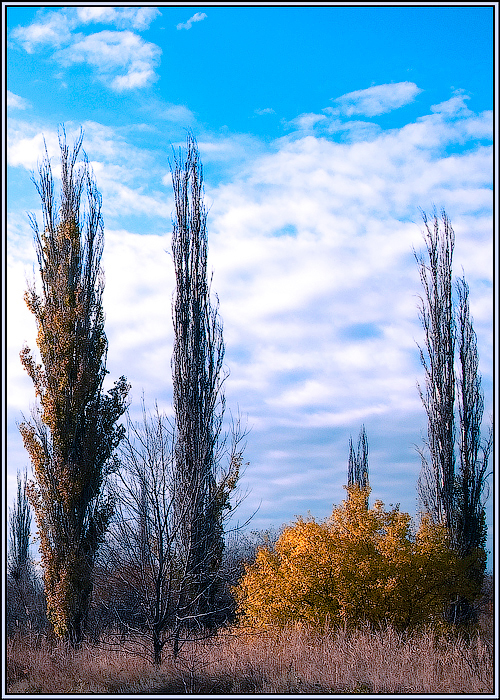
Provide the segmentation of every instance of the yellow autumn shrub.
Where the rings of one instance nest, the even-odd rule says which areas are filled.
[[[246,573],[235,590],[242,623],[258,627],[269,625],[283,626],[290,622],[302,622],[318,626],[329,625],[353,627],[364,621],[374,625],[387,622],[400,629],[441,620],[445,605],[460,595],[471,595],[464,570],[467,564],[456,556],[448,543],[445,530],[424,517],[417,532],[413,535],[411,517],[397,508],[387,511],[380,500],[368,509],[369,487],[362,489],[355,485],[347,488],[348,496],[324,523],[301,518],[285,529],[274,548],[264,547],[259,549],[254,564],[246,566]]]

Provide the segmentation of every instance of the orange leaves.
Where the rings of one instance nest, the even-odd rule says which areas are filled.
[[[320,626],[325,624],[354,626],[365,620],[374,625],[387,621],[400,628],[416,625],[440,618],[447,600],[465,590],[466,585],[458,559],[448,545],[445,531],[424,519],[415,538],[411,533],[411,517],[397,508],[385,512],[382,502],[378,502],[371,508],[367,507],[369,490],[356,485],[347,488],[348,499],[334,509],[331,517],[323,523],[300,519],[284,531],[273,550],[261,549],[236,590],[242,618],[246,623],[256,626],[281,625],[296,621],[303,621]]]

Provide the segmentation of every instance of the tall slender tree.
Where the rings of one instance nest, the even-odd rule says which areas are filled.
[[[416,255],[424,291],[420,307],[420,316],[425,334],[425,349],[419,350],[426,377],[426,391],[419,390],[428,418],[428,455],[421,449],[422,467],[418,485],[419,496],[424,510],[431,515],[435,522],[445,525],[453,546],[461,557],[469,562],[469,578],[472,585],[471,591],[479,591],[484,577],[486,558],[485,546],[486,536],[484,493],[487,484],[489,455],[492,447],[492,430],[486,440],[482,442],[481,433],[484,405],[476,338],[469,309],[469,289],[464,277],[456,281],[457,305],[453,304],[452,264],[454,243],[454,232],[444,210],[441,218],[442,228],[436,212],[432,227],[424,216],[427,257]],[[460,599],[451,606],[447,614],[448,619],[455,621],[469,621],[475,616],[470,599]]]
[[[42,363],[37,363],[26,345],[21,352],[21,361],[33,382],[40,405],[33,410],[32,421],[24,420],[20,427],[25,447],[30,455],[35,477],[28,490],[38,526],[48,614],[56,632],[78,647],[84,634],[92,588],[92,576],[95,557],[112,512],[112,504],[103,497],[103,483],[113,464],[112,455],[122,436],[123,428],[116,423],[126,408],[127,382],[122,376],[107,394],[102,392],[106,369],[107,340],[105,335],[102,299],[104,280],[100,264],[104,239],[100,194],[85,156],[78,168],[77,161],[83,138],[82,131],[72,150],[66,144],[66,137],[63,129],[59,137],[61,157],[61,193],[58,207],[55,197],[52,171],[47,150],[39,169],[39,180],[33,180],[41,199],[44,232],[39,231],[36,218],[31,216],[42,288],[38,295],[34,282],[25,294],[26,304],[35,317],[38,332],[37,344]]]
[[[490,428],[487,440],[482,440],[481,431],[484,409],[484,397],[479,369],[479,359],[476,334],[474,330],[469,308],[469,286],[463,277],[456,282],[458,300],[457,311],[457,328],[458,362],[457,392],[459,423],[460,428],[458,445],[459,461],[456,495],[456,539],[459,550],[464,556],[469,555],[477,549],[484,547],[486,535],[484,504],[484,492],[488,475],[488,461],[492,445],[492,432]]]
[[[175,156],[171,168],[175,202],[175,215],[173,223],[172,249],[176,280],[173,308],[174,344],[172,363],[175,424],[174,468],[175,488],[174,517],[183,569],[191,584],[184,588],[184,606],[179,607],[179,617],[206,627],[213,626],[218,569],[221,563],[224,543],[223,538],[222,513],[228,504],[228,494],[237,481],[238,460],[233,462],[234,478],[217,479],[220,454],[220,437],[225,404],[223,389],[225,374],[223,369],[224,347],[221,321],[218,312],[218,300],[212,304],[207,272],[207,252],[208,242],[206,226],[207,214],[203,201],[203,175],[197,144],[193,135],[188,133],[185,159]]]
[[[9,633],[17,629],[23,630],[36,628],[40,630],[44,628],[46,622],[44,597],[30,552],[32,514],[27,493],[28,478],[26,470],[22,475],[18,471],[16,497],[13,508],[9,510],[9,546],[7,562],[7,583],[6,590],[8,606],[7,611],[7,628]]]
[[[349,444],[348,479],[348,486],[352,486],[356,483],[363,490],[367,488],[369,484],[368,473],[368,444],[365,426],[362,424],[358,439],[357,451],[354,448],[352,437],[350,437]]]
[[[425,334],[425,348],[419,348],[426,381],[425,390],[418,388],[428,418],[428,444],[430,460],[421,452],[422,470],[419,486],[419,493],[424,506],[437,522],[444,524],[451,533],[453,529],[455,466],[455,377],[454,364],[455,342],[455,328],[452,297],[452,261],[454,245],[454,231],[448,218],[443,210],[442,215],[442,229],[436,213],[431,226],[424,212],[423,217],[425,228],[424,237],[428,259],[416,254],[424,294],[419,307],[421,320]]]
[[[27,472],[22,477],[19,472],[17,476],[17,488],[16,499],[13,508],[9,510],[9,540],[8,573],[13,580],[21,583],[26,582],[32,577],[32,563],[30,558],[29,549],[31,531],[32,515],[26,490],[27,488]]]

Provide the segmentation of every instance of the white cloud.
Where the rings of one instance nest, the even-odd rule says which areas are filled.
[[[210,135],[210,138],[200,138],[198,141],[198,146],[204,163],[224,162],[226,170],[230,163],[234,163],[235,169],[240,173],[243,165],[248,162],[252,162],[256,155],[263,150],[263,144],[254,137],[248,134],[235,134],[227,136]],[[184,146],[184,140],[174,145],[179,146]]]
[[[465,103],[470,97],[466,95],[456,95],[448,100],[431,106],[431,112],[440,113],[449,116],[455,116],[468,117],[472,115],[472,113],[467,107]]]
[[[413,101],[416,96],[423,91],[414,83],[406,81],[398,83],[377,85],[366,89],[353,91],[332,100],[338,106],[335,108],[330,108],[331,114],[339,114],[350,116],[357,114],[362,114],[370,117],[388,112],[401,107]]]
[[[219,186],[208,181],[209,268],[214,268],[213,287],[220,297],[227,361],[231,373],[226,385],[228,406],[239,406],[251,426],[246,457],[251,463],[246,478],[252,492],[244,507],[250,512],[264,499],[255,527],[290,518],[289,506],[276,505],[276,491],[268,482],[286,476],[280,483],[280,503],[291,503],[305,468],[322,472],[296,509],[303,512],[317,499],[317,515],[344,496],[340,487],[346,471],[349,434],[357,435],[361,422],[379,440],[369,455],[375,497],[401,501],[403,510],[414,511],[414,487],[420,465],[412,445],[420,444],[426,421],[414,383],[422,378],[416,342],[423,339],[416,308],[420,285],[412,248],[422,249],[420,207],[431,213],[433,205],[446,208],[456,231],[455,270],[459,275],[463,266],[469,285],[486,393],[486,414],[492,406],[492,311],[491,146],[474,144],[466,153],[446,154],[448,146],[473,134],[488,134],[491,113],[466,114],[457,101],[401,128],[371,134],[370,139],[339,143],[322,136],[298,134],[276,141],[266,153],[244,161],[246,139],[203,136],[199,141],[203,164],[241,159],[237,173]],[[163,406],[170,406],[171,298],[174,283],[169,248],[171,193],[155,191],[155,177],[168,186],[165,166],[112,130],[95,123],[87,124],[85,148],[94,162],[106,212],[106,242],[103,263],[106,275],[105,308],[109,347],[108,366],[114,379],[124,372],[130,378],[135,406],[144,388],[147,403],[159,398]],[[14,297],[8,318],[14,326],[9,357],[15,365],[23,337],[33,343],[34,331],[21,308],[24,275],[35,259],[26,230],[14,223],[8,249]],[[12,420],[34,400],[32,388],[17,366],[8,395]],[[24,131],[19,126],[9,158],[26,167],[33,152],[40,148],[40,130]],[[140,236],[118,222],[127,207],[145,222]],[[163,237],[147,233],[153,211],[164,217]],[[396,472],[407,486],[398,496],[386,476]],[[51,142],[50,153],[57,153],[57,143]]]
[[[22,167],[29,171],[36,169],[37,165],[45,155],[45,142],[50,153],[57,149],[57,135],[53,132],[48,132],[46,136],[35,126],[27,125],[23,123],[11,122],[9,126],[7,144],[7,161],[10,166],[17,167]]]
[[[115,90],[120,91],[146,86],[158,78],[153,68],[159,63],[161,50],[157,45],[145,41],[137,35],[127,30],[120,32],[106,30],[84,37],[74,42],[70,47],[57,51],[53,57],[65,65],[69,65],[73,63],[87,63],[96,68],[99,76]],[[116,75],[116,70],[126,70],[124,74]]]
[[[89,6],[87,7],[80,7],[76,8],[77,17],[80,22],[85,24],[94,22],[97,23],[111,23],[116,15],[116,8],[97,6]]]
[[[111,85],[116,91],[120,92],[126,90],[137,88],[141,88],[157,79],[155,72],[148,66],[137,66],[130,69],[126,75],[117,76],[111,81]]]
[[[379,134],[368,142],[341,144],[310,136],[282,141],[276,153],[257,159],[246,174],[210,193],[213,203],[210,216],[212,258],[229,347],[235,347],[231,361],[234,395],[245,395],[255,425],[338,426],[373,416],[418,413],[420,407],[414,385],[420,369],[414,341],[421,334],[416,309],[419,282],[411,247],[421,248],[418,206],[431,211],[434,203],[444,206],[460,229],[461,243],[456,246],[456,270],[463,264],[479,302],[484,351],[491,339],[491,290],[482,286],[481,278],[490,271],[491,243],[491,147],[476,148],[465,155],[438,156],[433,146],[455,140],[456,126],[441,119],[427,119],[418,124]],[[342,330],[355,323],[377,325],[381,337],[346,340]],[[461,223],[474,218],[474,229]],[[478,256],[469,256],[468,247]]]
[[[169,105],[160,111],[159,117],[164,119],[168,121],[175,122],[190,123],[194,120],[194,116],[190,109],[183,105]]]
[[[142,194],[136,190],[117,182],[113,183],[110,179],[107,182],[107,189],[109,194],[113,199],[112,211],[115,216],[131,214],[138,215],[153,215],[163,217],[168,222],[171,212],[170,202],[160,201],[158,194],[154,196]]]
[[[158,79],[154,69],[159,63],[162,51],[157,45],[145,41],[137,34],[125,28],[140,30],[147,29],[156,16],[161,12],[156,8],[147,8],[79,7],[39,13],[37,20],[25,27],[20,26],[13,29],[12,37],[20,43],[28,53],[32,53],[43,47],[54,49],[53,58],[65,66],[77,63],[87,63],[95,69],[99,77],[113,89],[119,92],[144,87]],[[113,24],[124,31],[104,30],[95,34],[85,35],[73,32],[80,26],[95,22]]]
[[[133,7],[129,8],[125,7],[107,7],[89,6],[76,8],[78,19],[81,23],[112,23],[119,27],[130,27],[134,29],[141,30],[147,29],[155,18],[161,13],[158,8],[152,7]]]
[[[310,130],[319,123],[327,119],[326,115],[322,115],[313,113],[304,113],[289,122],[287,126],[295,128],[302,131],[308,131]]]
[[[341,133],[344,139],[351,142],[370,141],[376,138],[382,131],[378,125],[372,122],[358,120],[350,121],[343,121],[336,119],[330,119],[325,125],[325,131],[329,134]]]
[[[90,164],[95,174],[98,186],[103,196],[103,211],[106,223],[112,225],[119,221],[123,224],[125,216],[142,217],[141,230],[156,231],[158,224],[162,219],[166,222],[161,231],[169,227],[172,208],[170,192],[161,187],[161,179],[164,174],[164,164],[155,167],[148,152],[137,148],[110,127],[90,121],[85,121],[82,125],[84,132],[84,149],[92,158]],[[60,176],[58,157],[59,150],[58,135],[53,128],[41,131],[40,125],[12,119],[9,124],[7,157],[9,165],[37,173],[38,165],[45,156],[45,142],[52,164],[54,177],[57,181]],[[67,144],[72,145],[81,128],[69,122],[66,126]],[[151,181],[152,188],[148,189],[144,179],[145,173],[154,174],[156,168],[158,182]]]
[[[265,108],[261,109],[256,109],[255,108],[254,113],[260,116],[266,115],[269,114],[275,114],[275,110],[271,108]]]
[[[382,130],[381,126],[374,122],[362,120],[346,120],[345,117],[356,113],[375,116],[401,105],[413,95],[422,91],[413,83],[399,83],[379,86],[343,95],[335,101],[346,102],[337,108],[327,107],[322,110],[322,114],[312,113],[302,114],[289,122],[283,122],[285,127],[292,131],[292,137],[304,136],[304,132],[327,135],[338,134],[343,141],[355,144],[375,141],[379,136],[390,139],[391,132]],[[489,110],[476,115],[466,106],[467,95],[458,93],[448,100],[431,106],[431,113],[418,118],[404,127],[405,138],[408,144],[418,143],[422,146],[439,148],[451,142],[463,144],[472,139],[491,139],[493,131],[493,113]]]
[[[7,90],[7,107],[11,109],[19,109],[23,110],[29,107],[29,103],[26,99],[19,96],[13,93],[9,90]]]
[[[132,385],[134,403],[138,405],[142,390],[150,398],[159,400],[167,406],[171,383],[169,375],[173,332],[171,320],[171,292],[174,282],[174,275],[169,254],[170,242],[167,236],[133,234],[127,231],[107,229],[103,261],[106,278],[104,301],[106,312],[106,331],[110,341],[108,356],[108,367],[116,378],[125,373]],[[164,379],[159,383],[159,371]]]
[[[177,30],[181,30],[184,29],[189,30],[194,22],[198,22],[203,20],[208,16],[204,13],[197,12],[184,23],[177,24]]]
[[[162,13],[156,8],[151,7],[133,8],[120,8],[87,6],[89,7],[64,8],[60,10],[39,11],[35,20],[30,25],[14,27],[11,36],[21,44],[27,52],[31,53],[44,46],[57,48],[70,43],[74,37],[72,33],[79,25],[93,23],[113,24],[120,28],[129,28],[139,30],[147,29],[155,18]]]
[[[71,33],[76,25],[76,15],[66,9],[61,11],[52,11],[45,13],[37,12],[38,19],[26,27],[20,26],[13,29],[11,36],[20,43],[28,53],[33,53],[40,48],[44,46],[48,46],[57,48],[68,43],[71,39]]]

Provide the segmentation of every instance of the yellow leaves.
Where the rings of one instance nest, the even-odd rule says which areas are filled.
[[[65,637],[71,624],[74,604],[75,594],[81,586],[77,578],[75,567],[54,566],[55,562],[54,557],[50,557],[45,559],[45,582],[47,605],[47,616],[53,625],[55,633],[61,637]]]
[[[72,156],[61,139],[61,201],[57,212],[50,164],[46,159],[40,167],[40,181],[36,184],[42,199],[45,228],[40,235],[35,221],[35,240],[42,290],[39,296],[33,283],[25,294],[26,304],[35,317],[38,334],[36,340],[42,363],[37,365],[26,345],[21,351],[21,361],[33,382],[40,404],[35,411],[33,423],[24,422],[19,428],[32,462],[36,479],[29,492],[38,525],[49,616],[57,632],[78,638],[80,619],[85,612],[92,585],[91,571],[94,557],[111,514],[110,506],[98,501],[108,461],[121,438],[122,430],[115,424],[126,408],[125,400],[129,388],[122,376],[107,396],[102,393],[107,346],[102,305],[103,279],[100,265],[103,241],[100,196],[86,165],[80,175],[73,179],[73,170],[82,139],[76,142]],[[87,211],[80,211],[81,198],[85,193],[88,206]]]
[[[20,359],[23,366],[32,380],[34,385],[37,396],[42,399],[46,381],[45,373],[41,365],[35,363],[31,354],[30,348],[25,343],[20,352]]]
[[[236,590],[242,621],[255,626],[282,625],[295,621],[305,621],[318,626],[326,624],[355,626],[363,620],[376,624],[387,621],[401,628],[431,621],[442,615],[444,603],[465,588],[464,576],[460,572],[457,558],[448,545],[445,531],[424,518],[415,538],[411,533],[411,517],[397,508],[386,512],[382,503],[377,501],[371,509],[367,507],[369,490],[353,486],[348,488],[348,499],[334,509],[330,518],[323,523],[300,520],[284,530],[273,551],[268,548],[259,550],[254,564],[246,568],[246,573]]]
[[[377,544],[378,551],[385,557],[390,560],[403,562],[412,553],[412,543],[410,537],[410,529],[411,519],[409,515],[405,513],[400,513],[397,509],[384,515],[384,531]]]
[[[424,554],[446,549],[449,543],[449,538],[446,527],[441,524],[434,524],[428,514],[424,514],[421,519],[421,523],[418,531],[416,535],[416,540],[419,546],[420,551]]]
[[[43,311],[42,302],[41,298],[38,296],[34,288],[31,288],[24,292],[24,300],[28,308],[37,318],[42,315]]]

